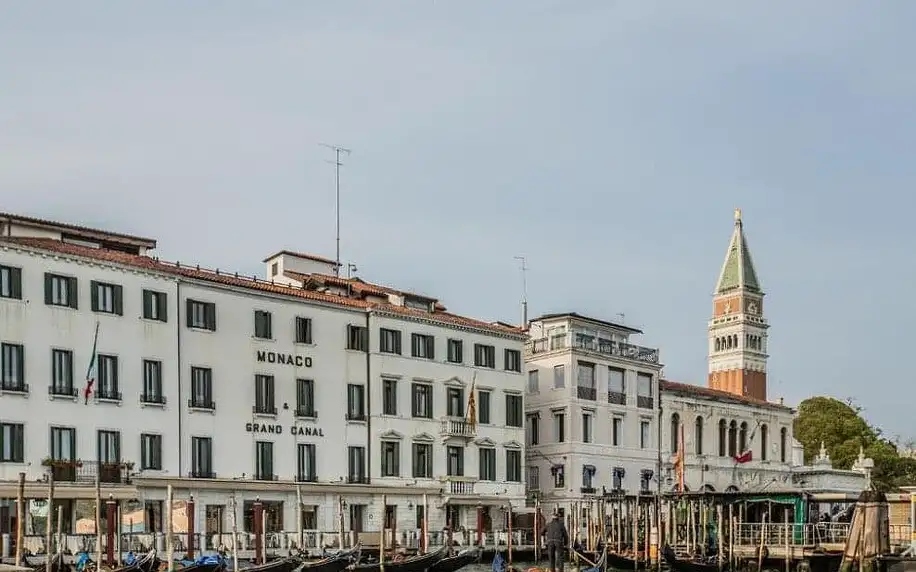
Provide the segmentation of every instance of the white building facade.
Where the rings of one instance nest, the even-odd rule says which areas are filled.
[[[477,518],[466,506],[494,507],[524,500],[524,334],[513,328],[452,315],[435,299],[336,276],[334,261],[285,251],[266,259],[267,281],[162,262],[148,255],[156,241],[13,215],[0,215],[0,498],[0,534],[11,531],[18,473],[26,473],[27,498],[44,498],[47,473],[53,472],[67,530],[77,530],[87,518],[97,475],[104,491],[144,524],[135,530],[162,531],[166,485],[174,486],[177,498],[196,501],[184,517],[215,546],[236,520],[240,531],[250,531],[254,501],[264,505],[266,531],[324,531],[326,544],[340,528],[356,534],[387,528],[402,542],[425,514],[429,530],[468,524]],[[97,328],[97,373],[88,402],[83,393]],[[471,391],[477,410],[476,424],[466,420]]]
[[[633,344],[630,337],[643,332],[633,328],[572,313],[545,315],[530,322],[526,364],[528,379],[526,412],[528,481],[529,493],[535,493],[543,503],[565,509],[573,502],[587,496],[613,491],[633,494],[656,491],[658,460],[658,380],[661,367],[658,349]]]

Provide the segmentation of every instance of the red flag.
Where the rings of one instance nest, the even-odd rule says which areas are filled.
[[[746,450],[746,451],[735,457],[735,462],[741,464],[749,462],[753,460],[753,454],[751,450]]]

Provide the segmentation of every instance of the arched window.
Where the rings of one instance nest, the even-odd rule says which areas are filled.
[[[738,430],[736,421],[732,420],[729,424],[728,429],[728,456],[733,457],[737,457],[737,436]]]
[[[697,416],[695,422],[695,454],[699,455],[703,454],[703,416]]]
[[[787,428],[783,427],[780,431],[780,462],[785,463],[787,462]]]
[[[679,448],[680,419],[680,418],[678,413],[674,413],[671,417],[671,421],[670,442],[672,452],[677,452]]]
[[[748,426],[746,422],[742,422],[740,425],[739,436],[739,440],[738,453],[743,454],[747,450]]]
[[[734,336],[733,334],[734,346],[736,348],[740,347],[739,346],[738,341],[738,336],[736,333]]]
[[[718,433],[718,453],[720,457],[726,456],[727,430],[727,422],[722,418],[719,422]]]
[[[767,460],[768,446],[768,426],[764,423],[760,428],[760,432],[761,452],[760,457],[762,461]]]
[[[717,337],[715,340],[714,345],[715,351],[720,351],[721,347],[720,338]]]

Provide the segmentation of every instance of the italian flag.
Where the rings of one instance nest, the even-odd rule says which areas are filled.
[[[96,325],[91,355],[86,378],[86,385],[83,391],[84,399],[84,403],[86,406],[93,391],[93,387],[98,377],[98,365],[97,346],[99,331],[99,321]]]

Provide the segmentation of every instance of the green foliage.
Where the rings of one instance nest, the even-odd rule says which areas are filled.
[[[822,442],[825,446],[835,468],[850,469],[862,448],[866,456],[874,460],[875,465],[872,475],[873,485],[880,490],[889,491],[906,484],[912,484],[916,479],[916,460],[899,456],[895,443],[883,437],[880,429],[872,426],[863,418],[861,409],[850,400],[843,402],[833,398],[820,396],[807,399],[800,404],[794,424],[794,436],[804,447],[805,463],[811,462],[818,455]]]

